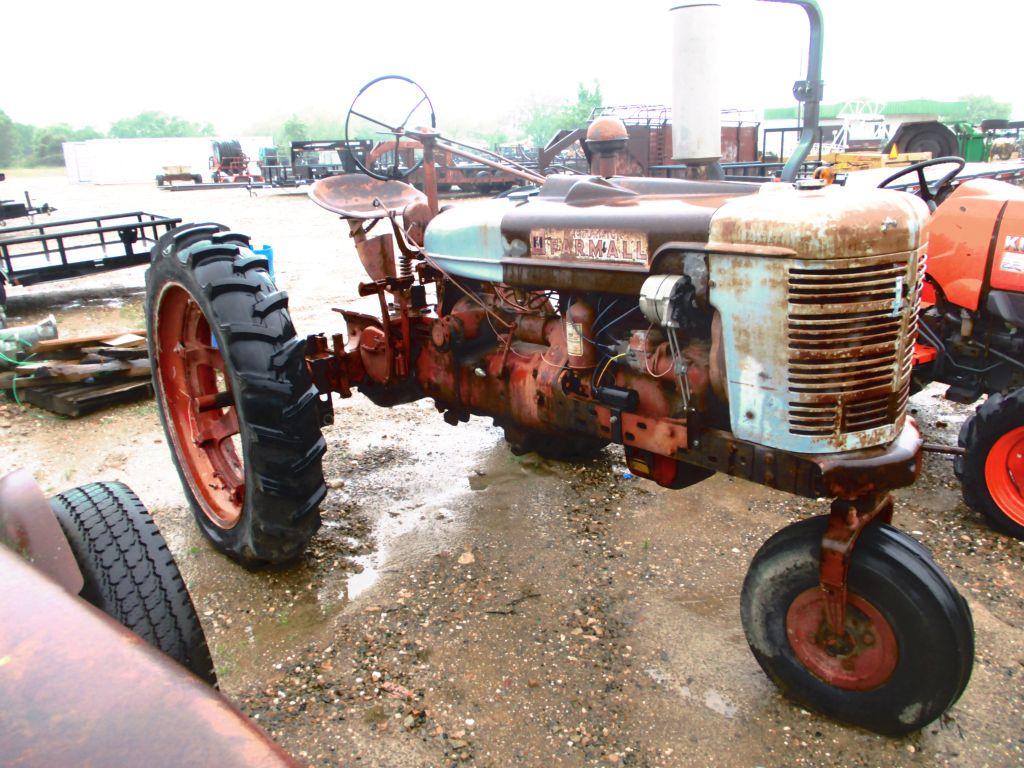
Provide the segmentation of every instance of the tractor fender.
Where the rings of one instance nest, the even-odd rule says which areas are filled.
[[[27,470],[19,469],[0,478],[0,541],[59,584],[70,593],[76,595],[80,593],[84,585],[84,578],[60,525],[41,489]]]

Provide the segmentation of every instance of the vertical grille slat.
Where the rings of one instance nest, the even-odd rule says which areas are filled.
[[[815,437],[835,437],[897,424],[901,420],[909,393],[912,353],[924,260],[920,251],[892,255],[886,258],[872,257],[829,262],[821,267],[800,266],[789,269],[787,329],[789,348],[789,433]]]

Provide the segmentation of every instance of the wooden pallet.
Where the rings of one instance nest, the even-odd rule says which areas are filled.
[[[69,417],[77,417],[114,405],[153,397],[153,390],[150,380],[150,368],[144,331],[131,331],[126,333],[98,334],[73,338],[63,338],[38,342],[29,351],[32,355],[16,368],[0,371],[0,389],[14,391],[20,400]]]
[[[112,383],[85,384],[81,383],[38,386],[27,389],[20,395],[23,401],[56,413],[75,418],[115,405],[153,398],[153,387],[150,379],[137,379]]]

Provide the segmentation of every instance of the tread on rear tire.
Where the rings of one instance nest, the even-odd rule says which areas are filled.
[[[299,556],[320,525],[319,506],[326,493],[321,461],[326,447],[320,428],[319,398],[304,361],[305,341],[297,336],[287,310],[287,294],[276,289],[265,258],[251,253],[248,236],[229,231],[222,225],[209,223],[180,226],[161,237],[153,249],[152,265],[147,273],[146,314],[154,383],[160,413],[175,464],[200,527],[217,549],[249,567],[289,561]],[[210,339],[223,359],[225,379],[229,382],[238,424],[244,476],[244,491],[236,518],[230,525],[219,520],[184,457],[162,382],[160,321],[161,299],[170,290],[185,290],[208,324]]]

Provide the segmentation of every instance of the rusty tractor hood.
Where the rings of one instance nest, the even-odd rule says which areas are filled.
[[[692,250],[828,259],[906,251],[916,249],[927,210],[921,201],[907,194],[884,190],[852,190],[836,187],[802,189],[789,185],[644,178],[557,175],[549,177],[538,193],[528,197],[499,199],[455,206],[436,217],[427,228],[425,246],[429,258],[442,269],[456,276],[533,288],[637,294],[644,279],[659,268],[659,256],[667,251]]]

